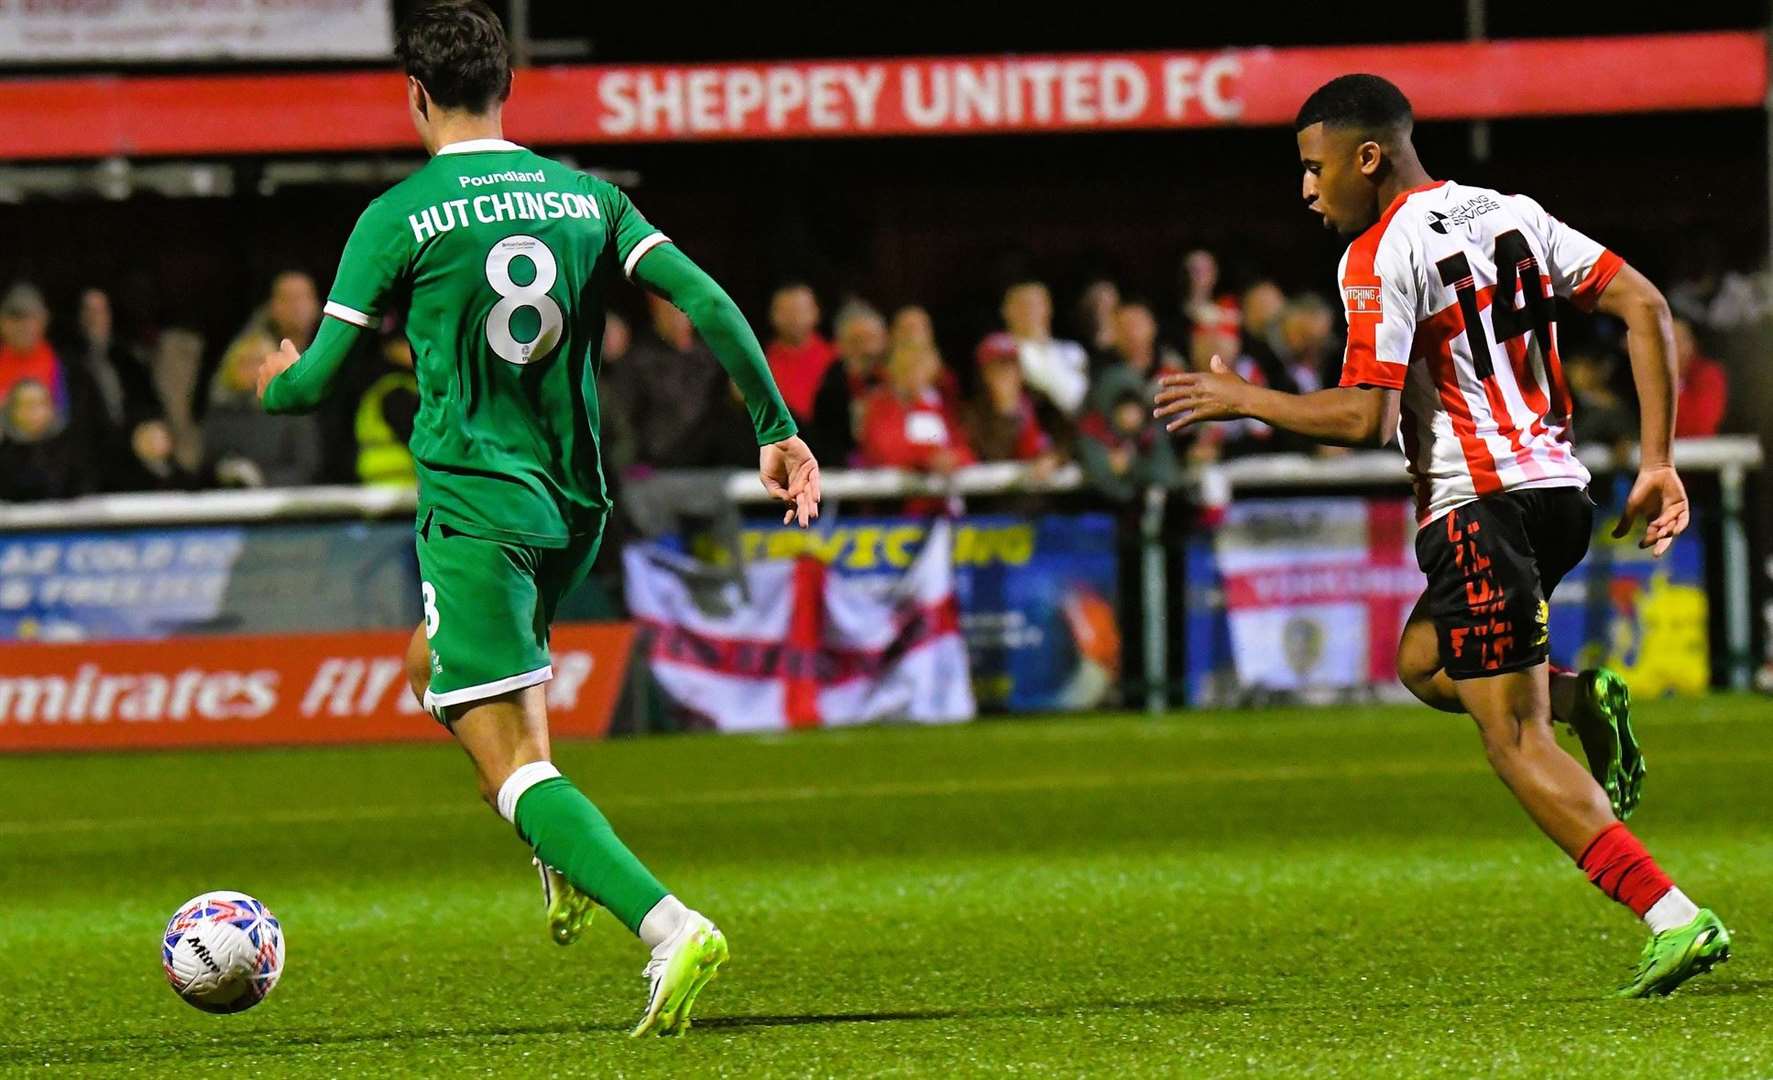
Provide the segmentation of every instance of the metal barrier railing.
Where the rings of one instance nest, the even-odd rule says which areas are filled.
[[[0,532],[10,531],[394,516],[415,510],[415,493],[409,489],[366,487],[308,487],[304,488],[103,495],[59,502],[0,506]],[[1728,682],[1733,689],[1748,689],[1751,676],[1751,571],[1744,515],[1746,474],[1764,464],[1762,445],[1750,436],[1677,441],[1674,454],[1684,474],[1714,473],[1719,480],[1722,535],[1721,567]],[[1328,458],[1276,454],[1188,468],[1182,486],[1199,505],[1225,505],[1240,491],[1283,491],[1355,486],[1400,488],[1408,482],[1401,459],[1394,451],[1366,451]],[[976,495],[1080,491],[1086,486],[1081,471],[1072,464],[1043,476],[1016,462],[969,466],[945,477],[878,468],[826,472],[822,485],[826,499],[889,499],[919,496]],[[1151,708],[1158,712],[1167,706],[1166,593],[1163,523],[1168,491],[1148,491],[1142,521],[1142,571],[1146,618],[1142,633]],[[770,501],[753,472],[707,473],[735,503],[756,504]],[[1634,465],[1602,447],[1583,447],[1578,456],[1596,473]]]

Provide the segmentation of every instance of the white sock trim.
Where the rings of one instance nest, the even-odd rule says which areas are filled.
[[[1667,930],[1686,925],[1697,917],[1699,908],[1677,888],[1671,888],[1644,914],[1644,921],[1653,934],[1659,934]]]
[[[520,766],[511,774],[500,788],[497,798],[497,808],[500,815],[514,824],[516,807],[521,796],[532,787],[544,781],[562,776],[559,771],[551,762],[539,761]]]
[[[677,934],[692,912],[673,895],[667,894],[644,917],[638,929],[638,934],[648,949],[656,949]]]

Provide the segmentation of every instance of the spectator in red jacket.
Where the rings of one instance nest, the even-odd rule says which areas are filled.
[[[963,425],[972,451],[981,461],[1019,461],[1032,463],[1040,473],[1050,472],[1058,463],[1052,440],[1038,420],[1034,401],[1026,391],[1020,367],[1018,343],[1004,332],[987,337],[977,350],[982,392],[962,410]]]
[[[0,300],[0,400],[6,399],[16,384],[29,380],[47,389],[57,411],[64,410],[68,401],[62,365],[47,339],[49,312],[41,292],[34,286],[22,282],[12,285]]]
[[[1701,354],[1694,328],[1686,318],[1676,317],[1674,323],[1678,382],[1676,423],[1674,433],[1676,437],[1709,437],[1719,434],[1726,412],[1728,401],[1728,377],[1722,363]]]
[[[887,362],[884,382],[864,402],[860,459],[867,466],[890,467],[946,474],[975,460],[939,389],[943,369],[939,355],[929,346],[907,341],[894,347]]]
[[[820,308],[811,286],[803,282],[792,282],[779,287],[771,298],[770,317],[774,335],[766,350],[766,360],[787,405],[797,421],[804,425],[812,419],[815,397],[827,369],[837,356],[834,346],[819,334]]]

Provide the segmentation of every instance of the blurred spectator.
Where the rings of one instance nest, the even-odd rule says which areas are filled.
[[[22,502],[71,498],[96,490],[97,485],[83,444],[66,429],[65,417],[60,413],[48,384],[30,377],[13,380],[1,404],[0,423],[0,501]]]
[[[1275,328],[1287,301],[1285,294],[1272,280],[1262,279],[1251,285],[1243,294],[1241,306],[1241,326],[1243,341],[1247,343],[1266,338]]]
[[[1139,300],[1127,300],[1120,304],[1113,316],[1111,346],[1104,355],[1104,371],[1124,366],[1149,385],[1155,394],[1157,381],[1164,374],[1183,371],[1186,366],[1181,356],[1158,341],[1158,325],[1154,314],[1148,304]]]
[[[108,479],[112,490],[129,491],[170,491],[193,490],[201,486],[201,478],[186,468],[177,456],[175,438],[166,419],[153,418],[136,425],[130,435],[128,455]]]
[[[136,351],[124,345],[115,334],[110,298],[103,290],[92,288],[82,292],[76,333],[61,353],[68,381],[70,427],[85,441],[101,464],[103,486],[112,490],[132,490],[140,487],[159,488],[167,481],[183,487],[185,476],[171,464],[170,437],[148,365]],[[157,431],[141,432],[149,423],[157,426]],[[144,450],[150,454],[149,460],[136,460]]]
[[[1209,334],[1235,337],[1239,332],[1240,313],[1237,298],[1219,291],[1219,265],[1216,256],[1202,248],[1187,252],[1183,261],[1183,297],[1181,308],[1195,335]]]
[[[1121,294],[1117,284],[1106,278],[1099,278],[1086,285],[1079,298],[1077,306],[1077,326],[1084,345],[1090,352],[1100,352],[1111,347],[1114,337],[1114,322],[1116,311],[1121,305]]]
[[[1006,333],[990,335],[980,345],[977,356],[981,386],[980,394],[962,409],[962,424],[972,451],[980,461],[1019,461],[1033,463],[1038,474],[1050,473],[1059,463],[1052,438],[1043,430],[1037,418],[1035,404],[1026,391],[1020,367],[1017,343]]]
[[[1702,354],[1693,324],[1687,318],[1677,317],[1673,320],[1678,383],[1675,437],[1712,437],[1719,433],[1728,405],[1728,381],[1725,369],[1721,363]]]
[[[946,474],[975,460],[939,389],[943,368],[934,347],[907,341],[892,348],[886,367],[883,383],[866,398],[863,408],[860,459],[866,466],[891,467]]]
[[[1090,405],[1079,424],[1077,458],[1092,486],[1115,502],[1130,503],[1149,486],[1169,486],[1176,481],[1177,467],[1174,450],[1160,422],[1152,417],[1146,382],[1128,367],[1106,368],[1090,394]]]
[[[1245,354],[1234,362],[1225,357],[1245,380],[1292,394],[1305,394],[1336,385],[1340,355],[1335,346],[1335,318],[1328,304],[1314,294],[1305,294],[1287,302],[1271,331],[1262,340],[1246,340]],[[1247,434],[1258,437],[1262,445],[1243,448],[1292,453],[1320,453],[1320,443],[1257,423]]]
[[[307,273],[286,269],[272,279],[268,299],[250,317],[227,351],[231,353],[241,339],[250,336],[271,339],[273,351],[282,339],[288,338],[300,350],[305,350],[312,341],[321,317],[322,310],[314,281]]]
[[[312,415],[272,415],[264,412],[256,398],[256,377],[260,362],[278,346],[269,336],[249,333],[237,338],[223,358],[210,387],[208,408],[202,423],[204,450],[210,471],[223,486],[282,487],[316,483],[321,467],[319,427]]]
[[[615,311],[606,315],[597,382],[598,405],[600,420],[600,460],[607,485],[613,486],[621,475],[637,463],[637,449],[631,403],[624,397],[622,383],[626,375],[625,365],[633,342],[632,330],[627,320]]]
[[[1618,366],[1615,354],[1596,350],[1580,350],[1570,354],[1564,364],[1575,407],[1573,422],[1574,436],[1578,442],[1603,444],[1621,451],[1635,441],[1639,431],[1639,422],[1631,407],[1614,387]]]
[[[839,311],[834,325],[839,362],[827,368],[812,409],[812,419],[802,433],[822,461],[841,468],[848,464],[857,447],[861,404],[879,382],[888,347],[888,329],[880,313],[863,302],[852,302]]]
[[[207,408],[201,415],[205,469],[225,486],[285,486],[320,482],[323,476],[340,482],[355,471],[344,433],[353,429],[349,398],[332,398],[317,413],[302,417],[267,417],[255,400],[256,365],[285,338],[304,351],[312,341],[323,312],[313,279],[304,272],[284,269],[272,278],[267,299],[253,312],[225,350],[221,361],[210,381]],[[259,437],[276,432],[276,443],[260,444]],[[332,448],[330,463],[322,452]],[[218,418],[212,415],[219,407],[224,415]],[[300,419],[301,423],[279,422]]]
[[[35,286],[22,282],[12,285],[0,300],[0,401],[7,400],[14,385],[23,380],[32,380],[48,390],[58,410],[64,408],[67,400],[62,365],[47,339],[49,311],[41,293]]]
[[[1053,313],[1050,291],[1039,281],[1023,281],[1011,285],[1004,294],[1001,313],[1006,330],[1017,341],[1019,360],[1027,387],[1047,398],[1065,417],[1074,416],[1082,407],[1088,391],[1088,355],[1078,342],[1053,338],[1051,329]]]
[[[366,388],[357,396],[353,430],[356,449],[356,481],[365,486],[416,487],[415,463],[409,449],[420,401],[411,347],[400,319],[384,319],[377,347],[378,359]]]
[[[924,307],[909,304],[895,312],[890,325],[890,346],[894,347],[907,342],[935,347],[935,341],[932,318]]]
[[[707,467],[718,450],[710,445],[710,426],[721,396],[727,394],[728,377],[711,351],[696,338],[690,319],[665,299],[648,294],[651,327],[614,366],[616,398],[632,424],[637,465],[662,469]]]
[[[837,357],[835,347],[818,333],[820,310],[812,287],[800,281],[778,287],[771,300],[770,319],[774,334],[766,350],[766,358],[784,399],[797,421],[803,424],[812,418],[815,396],[827,369]]]

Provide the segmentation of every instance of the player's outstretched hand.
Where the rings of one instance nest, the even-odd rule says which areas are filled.
[[[1167,421],[1166,429],[1173,433],[1200,422],[1235,419],[1244,415],[1240,403],[1247,384],[1216,354],[1210,361],[1210,371],[1172,373],[1162,377],[1155,401],[1154,418]]]
[[[279,351],[267,354],[258,368],[256,386],[258,400],[262,403],[269,384],[275,377],[295,364],[300,358],[300,354],[290,339],[282,339]]]
[[[1690,517],[1690,508],[1683,484],[1672,464],[1641,469],[1628,495],[1622,515],[1612,535],[1615,539],[1626,538],[1640,517],[1646,521],[1644,535],[1638,547],[1652,550],[1653,557],[1661,557],[1671,545],[1675,537],[1686,530]]]
[[[760,448],[760,475],[766,492],[788,504],[784,517],[784,524],[796,522],[803,528],[818,517],[820,497],[820,477],[819,466],[810,449],[798,436]]]

